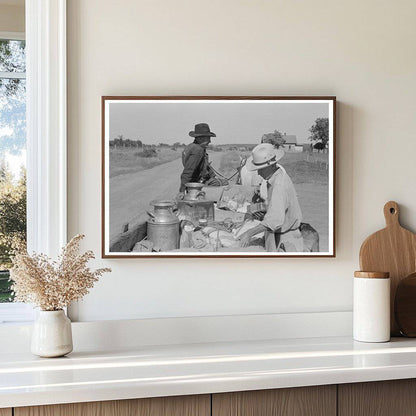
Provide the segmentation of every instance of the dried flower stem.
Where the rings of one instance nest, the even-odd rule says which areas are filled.
[[[108,268],[103,268],[92,271],[87,266],[88,261],[94,258],[93,251],[88,251],[79,255],[80,242],[85,235],[76,235],[63,249],[57,261],[54,261],[44,254],[28,254],[26,248],[20,247],[16,249],[12,260],[13,266],[10,271],[10,278],[13,282],[12,289],[15,294],[15,301],[36,304],[40,309],[49,311],[61,309],[69,305],[72,301],[80,299],[86,295],[103,273],[112,271]]]

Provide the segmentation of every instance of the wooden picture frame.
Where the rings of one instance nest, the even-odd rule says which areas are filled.
[[[241,257],[245,258],[280,257],[335,257],[336,103],[335,96],[102,96],[102,258]],[[254,197],[250,202],[252,187],[261,196],[259,208],[262,213],[255,217],[267,231],[249,239],[249,247],[240,247],[242,239],[238,229],[247,217],[244,211],[255,212]],[[263,151],[269,151],[273,144],[277,156],[266,162],[276,166],[280,172],[272,175],[268,184],[258,173],[265,175],[264,165],[255,164]],[[194,159],[188,159],[191,153],[198,160],[201,151],[198,140],[203,140],[205,136],[211,136],[212,140],[206,152],[210,166],[199,170],[193,167]],[[174,214],[178,216],[178,227],[170,213],[163,217],[169,208],[161,207],[162,217],[152,220],[151,203],[160,200],[175,201]],[[178,191],[184,187],[183,180],[189,177],[202,179],[205,195],[190,201],[196,194],[188,187],[185,197]],[[287,192],[285,215],[281,228],[273,228],[281,219],[281,195]],[[244,185],[224,184],[231,175],[230,183],[238,178]],[[290,213],[295,220],[292,226],[288,226]],[[253,154],[252,149],[262,142],[268,143],[257,148]],[[292,207],[300,206],[301,215]],[[277,184],[277,177],[287,185]],[[268,241],[275,241],[271,250]],[[259,222],[249,222],[249,226],[253,226]]]

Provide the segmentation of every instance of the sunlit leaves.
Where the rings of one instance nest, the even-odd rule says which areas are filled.
[[[10,257],[15,243],[26,239],[26,173],[23,168],[19,180],[15,181],[6,163],[3,161],[0,165],[0,269],[8,269],[11,265]]]
[[[26,142],[26,80],[13,78],[14,73],[23,72],[26,70],[25,59],[25,41],[16,41],[0,40],[0,72],[6,73],[10,73],[10,78],[0,78],[0,153],[3,157],[7,153],[18,154],[24,149]]]

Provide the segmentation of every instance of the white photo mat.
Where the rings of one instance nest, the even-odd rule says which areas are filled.
[[[107,258],[134,257],[335,257],[335,109],[336,97],[102,97],[102,256]],[[149,203],[156,199],[174,199],[179,192],[180,176],[183,168],[180,157],[185,145],[192,142],[189,132],[194,130],[195,124],[206,122],[216,135],[210,143],[218,151],[206,151],[214,169],[221,170],[228,155],[246,157],[251,155],[251,149],[261,142],[262,135],[278,131],[287,139],[284,145],[285,155],[279,163],[285,168],[294,185],[302,212],[302,220],[312,226],[319,234],[319,252],[271,252],[254,250],[216,251],[185,251],[177,250],[146,252],[133,251],[134,245],[131,240],[120,251],[114,242],[121,238],[127,241],[133,232],[131,224],[152,208]],[[326,149],[315,149],[316,142],[310,140],[310,129],[318,118],[328,118],[328,136]],[[142,159],[142,153],[145,148],[153,148],[157,156]],[[124,146],[114,146],[116,137]],[[137,147],[138,140],[143,147]]]

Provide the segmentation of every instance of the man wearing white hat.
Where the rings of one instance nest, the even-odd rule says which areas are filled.
[[[248,168],[252,171],[257,171],[266,183],[267,189],[267,211],[264,218],[260,224],[244,233],[240,238],[242,248],[248,246],[252,237],[261,232],[265,231],[265,245],[266,251],[303,252],[303,239],[299,228],[302,220],[302,215],[297,196],[294,186],[290,178],[282,166],[277,163],[285,154],[282,148],[276,149],[272,144],[264,143],[255,147],[252,152],[252,160]]]
[[[244,165],[241,169],[240,174],[240,180],[242,185],[247,186],[259,186],[263,179],[259,176],[257,171],[250,170],[252,159],[252,155],[247,158],[247,159]],[[280,148],[281,144],[278,139],[274,133],[265,133],[261,139],[261,143],[269,143],[273,145],[276,149]]]

